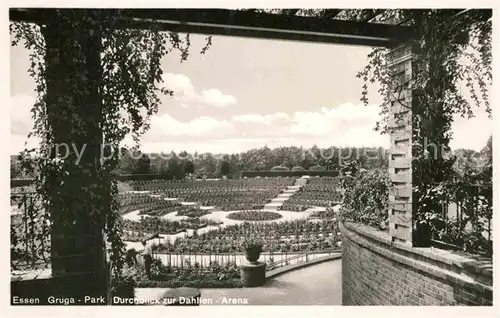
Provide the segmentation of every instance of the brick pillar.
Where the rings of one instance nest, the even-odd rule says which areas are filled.
[[[411,164],[412,156],[412,88],[409,82],[412,75],[412,52],[411,45],[405,44],[391,50],[388,56],[389,62],[389,66],[394,73],[395,80],[392,93],[390,97],[390,114],[389,126],[391,130],[390,135],[390,144],[389,175],[391,183],[391,187],[389,191],[389,233],[393,241],[412,245],[412,168]]]
[[[57,281],[48,295],[59,297],[74,297],[80,301],[86,296],[98,298],[107,296],[108,272],[103,233],[103,218],[93,217],[108,208],[105,202],[109,202],[100,173],[100,146],[102,142],[102,132],[101,128],[102,112],[101,97],[99,93],[101,76],[100,71],[100,48],[101,38],[97,31],[92,32],[92,24],[75,26],[73,22],[76,18],[85,21],[85,12],[76,10],[67,13],[64,17],[54,14],[52,21],[43,27],[42,31],[46,44],[46,100],[47,124],[50,128],[51,138],[51,146],[68,144],[66,160],[62,160],[63,169],[53,173],[52,178],[45,180],[52,222],[51,233],[51,263],[52,275]],[[78,302],[77,304],[99,305],[104,303],[88,303]],[[77,161],[78,156],[77,151],[81,152],[81,159]]]

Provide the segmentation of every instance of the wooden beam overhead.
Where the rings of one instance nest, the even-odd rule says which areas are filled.
[[[329,19],[333,19],[344,10],[342,9],[328,9],[326,10],[325,10],[322,16],[322,18]]]
[[[384,12],[386,10],[382,9],[370,9],[368,10],[363,10],[361,18],[357,21],[362,22],[368,22]]]
[[[122,18],[119,27],[149,29],[157,25],[161,30],[174,32],[247,37],[312,42],[391,47],[398,44],[415,38],[415,34],[412,28],[408,27],[350,21],[334,20],[312,17],[290,16],[266,13],[220,9],[119,9]],[[14,9],[10,8],[10,21],[22,21],[43,24],[52,22],[50,17],[54,9]],[[118,14],[118,9],[102,9],[111,14]],[[65,9],[69,10],[84,10],[82,9]],[[332,9],[330,15],[335,14]]]

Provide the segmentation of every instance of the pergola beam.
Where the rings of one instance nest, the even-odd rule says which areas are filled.
[[[399,26],[352,21],[336,20],[327,19],[327,17],[311,17],[293,16],[224,9],[122,9],[102,9],[108,11],[110,15],[119,14],[123,17],[117,27],[147,29],[158,27],[164,31],[245,37],[327,43],[356,45],[390,47],[415,38],[416,34],[412,28]],[[50,13],[55,9],[42,9],[10,9],[10,21],[22,21],[40,24],[50,22]],[[339,13],[333,10],[328,15],[335,15]]]
[[[327,9],[329,10],[325,10],[323,16],[322,14],[322,18],[327,19],[333,19],[343,11],[343,9]]]
[[[370,9],[368,10],[363,10],[362,15],[362,17],[357,21],[361,22],[365,22],[365,23],[370,21],[376,17],[381,14],[386,10],[382,9]]]

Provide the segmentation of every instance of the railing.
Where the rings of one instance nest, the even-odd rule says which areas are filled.
[[[41,202],[38,201],[34,192],[24,192],[14,193],[11,193],[11,225],[10,229],[11,241],[11,270],[16,271],[22,271],[39,269],[48,267],[50,260],[50,223],[42,211]]]
[[[491,184],[483,185],[460,183],[444,185],[444,194],[441,203],[441,215],[444,222],[444,228],[434,232],[433,237],[436,244],[474,253],[485,254],[491,255],[493,235],[492,226],[492,194],[493,190]]]
[[[267,264],[266,270],[268,271],[287,266],[299,263],[305,263],[330,256],[334,253],[340,253],[342,249],[327,249],[320,251],[309,251],[299,254],[293,254],[288,257],[286,257],[277,261],[271,262],[266,262]]]
[[[211,253],[207,254],[187,253],[153,253],[153,257],[162,261],[165,266],[182,268],[195,265],[197,267],[202,268],[212,266],[216,264],[223,266],[230,264],[239,265],[246,262],[245,253]],[[334,253],[341,252],[340,248],[333,248],[329,249],[300,252],[266,252],[261,254],[259,261],[267,264],[266,270],[271,270],[282,267],[299,263],[306,263],[321,258],[330,256]]]

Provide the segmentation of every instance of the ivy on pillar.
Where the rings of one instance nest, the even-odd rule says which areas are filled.
[[[93,28],[92,23],[85,24],[86,19],[91,20],[83,11],[74,10],[72,16],[55,14],[51,22],[41,27],[46,46],[45,67],[48,140],[46,148],[51,154],[50,175],[45,181],[52,226],[51,231],[51,267],[54,280],[53,289],[50,293],[54,296],[82,299],[86,296],[98,298],[106,296],[108,278],[103,231],[104,226],[103,209],[107,209],[106,183],[100,179],[100,149],[102,142],[101,120],[103,116],[99,88],[101,77],[100,47],[101,41],[98,30]],[[105,303],[88,303],[93,305]]]
[[[392,241],[412,245],[412,87],[410,81],[412,77],[412,48],[411,44],[406,44],[395,48],[389,52],[388,59],[390,68],[394,77],[392,91],[390,98],[390,112],[389,116],[390,142],[389,175],[391,184],[389,192],[389,234],[392,238]]]

